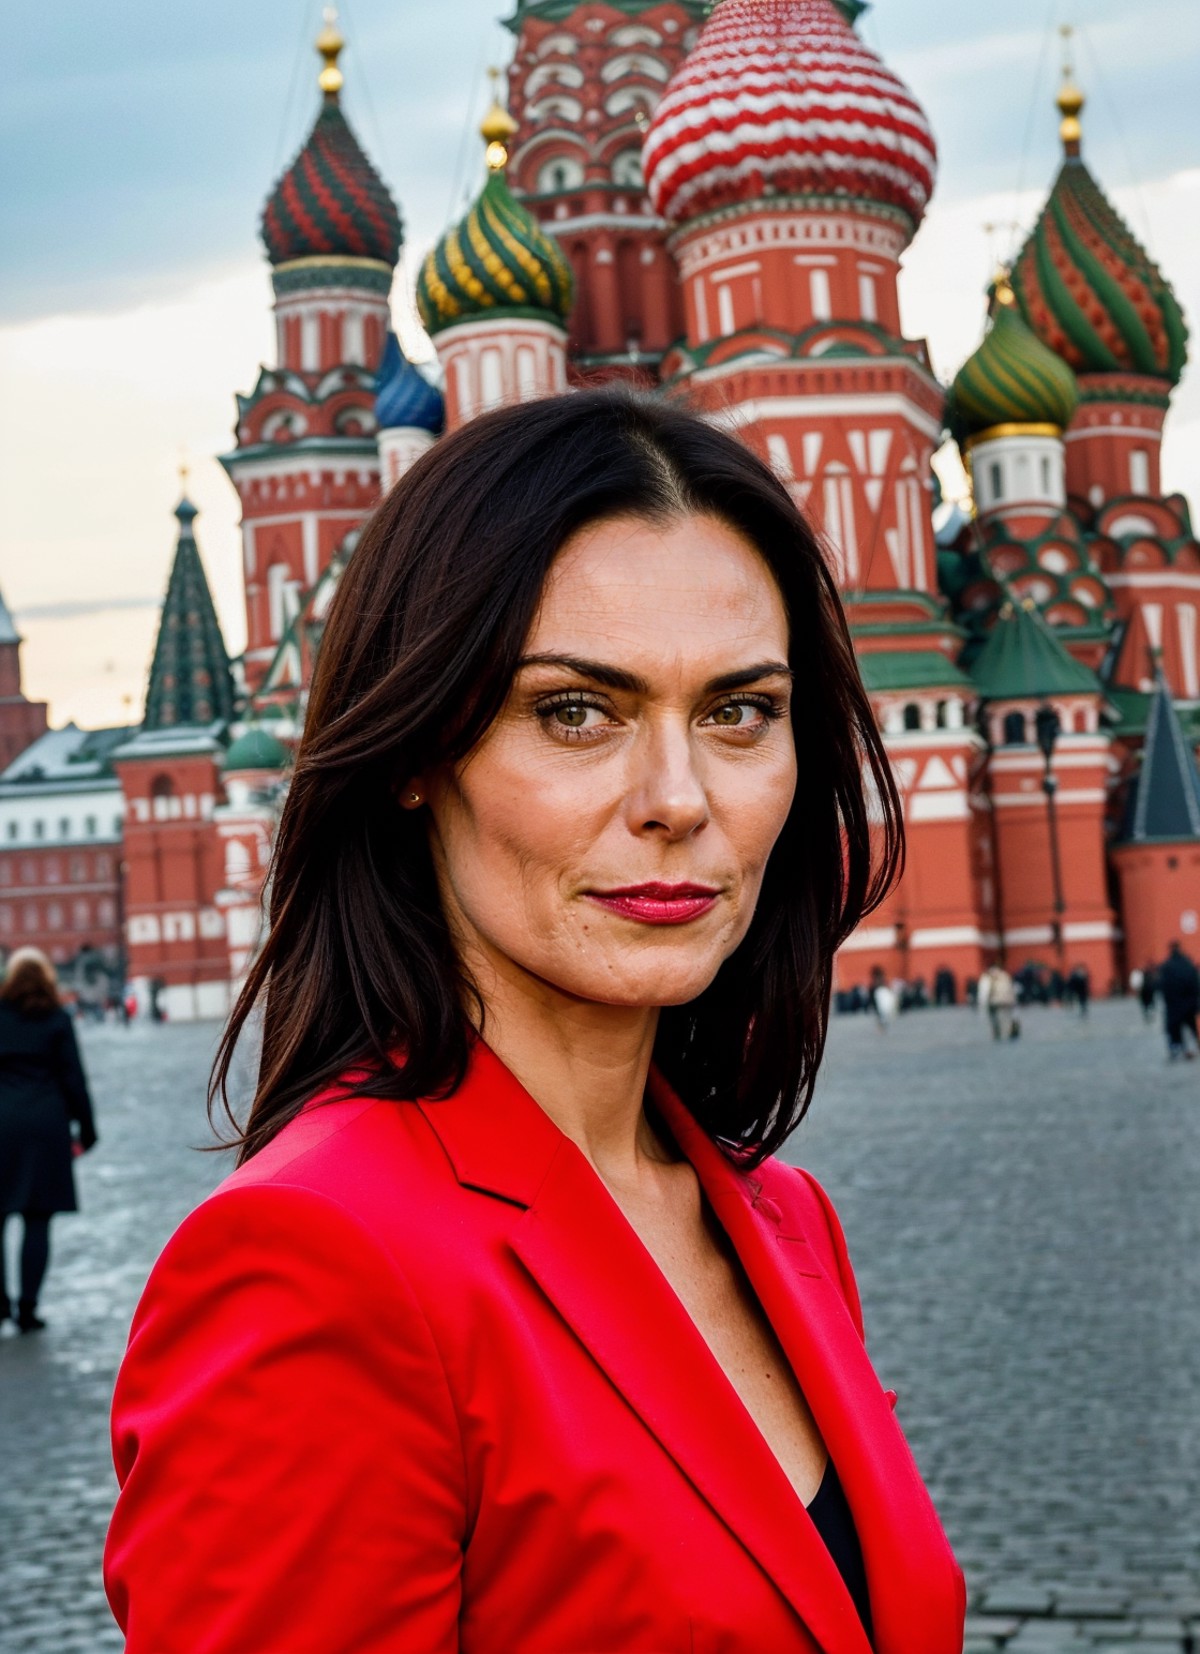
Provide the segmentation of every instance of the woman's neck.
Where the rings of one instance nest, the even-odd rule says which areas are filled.
[[[642,1104],[660,1014],[655,1008],[611,1006],[573,999],[507,962],[498,969],[493,961],[468,960],[485,1006],[483,1038],[564,1134],[576,1144],[608,1184],[635,1185],[641,1172],[671,1156],[648,1123]]]

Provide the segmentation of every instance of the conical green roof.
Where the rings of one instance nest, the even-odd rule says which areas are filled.
[[[159,730],[184,725],[206,725],[233,717],[234,689],[228,656],[193,531],[197,509],[185,498],[175,510],[180,532],[161,617],[147,693],[144,730]]]
[[[1200,842],[1200,775],[1194,754],[1184,735],[1167,680],[1159,666],[1148,718],[1141,768],[1131,791],[1120,838],[1120,842]]]
[[[982,699],[993,701],[1036,698],[1057,694],[1100,693],[1100,684],[1094,673],[1071,655],[1034,607],[1013,603],[1002,610],[969,672]]]
[[[1011,289],[1005,280],[995,286],[991,323],[981,344],[955,377],[947,410],[951,430],[960,445],[994,427],[1006,425],[1051,425],[1065,431],[1079,403],[1079,389],[1071,368],[1036,336],[1017,311]]]
[[[501,166],[491,171],[482,193],[461,223],[447,233],[426,258],[418,280],[416,298],[422,322],[431,335],[461,322],[514,312],[563,325],[570,313],[574,294],[573,271],[556,241],[542,230],[534,216],[511,195]]]

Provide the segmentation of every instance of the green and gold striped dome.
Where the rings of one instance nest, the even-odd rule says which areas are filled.
[[[484,189],[462,222],[447,233],[426,258],[417,282],[417,305],[424,327],[432,335],[465,321],[488,319],[500,313],[521,315],[565,325],[573,303],[574,283],[570,265],[556,242],[542,230],[534,216],[512,196],[506,181],[507,145],[516,129],[513,120],[497,105],[489,113],[481,129],[487,144],[489,176]]]
[[[985,338],[954,379],[949,402],[949,423],[956,440],[963,445],[994,428],[1005,426],[1044,427],[1060,433],[1069,423],[1079,403],[1079,389],[1072,369],[1036,336],[1019,314],[1008,278],[1000,277],[992,289],[992,320]]]

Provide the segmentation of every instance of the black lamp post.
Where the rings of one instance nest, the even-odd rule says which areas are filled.
[[[991,841],[991,872],[992,916],[997,942],[998,963],[1007,970],[1007,950],[1004,926],[1004,897],[998,812],[995,801],[991,766],[996,751],[992,738],[990,706],[984,701],[979,704],[977,715],[977,728],[984,747],[983,765],[980,777],[989,812]]]
[[[1052,934],[1058,968],[1061,975],[1063,968],[1063,915],[1065,908],[1063,893],[1056,804],[1057,779],[1052,770],[1053,753],[1061,728],[1059,717],[1052,707],[1043,703],[1035,717],[1037,742],[1044,759],[1043,791],[1046,795],[1053,885],[1054,915],[1052,923]]]

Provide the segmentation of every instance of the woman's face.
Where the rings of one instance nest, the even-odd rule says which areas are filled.
[[[780,591],[755,546],[719,519],[696,515],[660,525],[629,517],[590,525],[570,539],[554,563],[507,704],[469,759],[425,778],[435,862],[447,915],[486,999],[489,971],[531,977],[576,999],[626,1007],[657,1007],[688,1002],[702,992],[748,931],[769,856],[793,802],[797,774],[790,710],[787,619]]]

